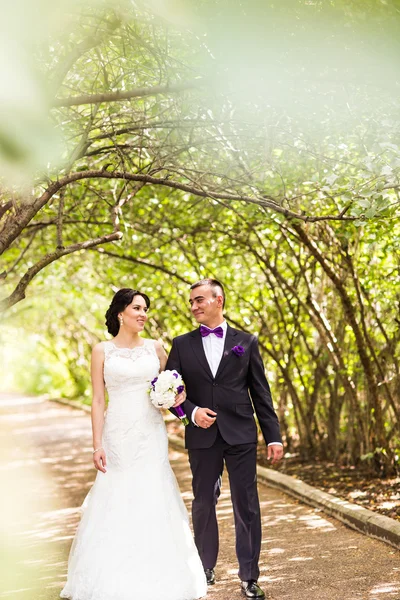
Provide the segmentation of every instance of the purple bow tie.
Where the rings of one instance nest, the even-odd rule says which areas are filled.
[[[218,338],[222,338],[223,336],[223,330],[221,326],[219,326],[214,329],[210,329],[204,325],[200,325],[200,333],[202,337],[206,337],[211,334],[215,334]]]

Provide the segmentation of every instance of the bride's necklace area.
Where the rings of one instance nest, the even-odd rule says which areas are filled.
[[[144,340],[140,338],[140,343],[133,346],[120,346],[116,344],[112,339],[111,342],[117,349],[124,350],[134,350],[132,349],[143,347],[145,344]]]

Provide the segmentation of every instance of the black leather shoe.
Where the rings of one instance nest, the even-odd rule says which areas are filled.
[[[241,586],[242,590],[242,594],[247,598],[255,598],[261,600],[265,598],[265,595],[255,580],[250,580],[248,581],[242,581]]]
[[[207,582],[208,585],[212,585],[215,584],[215,574],[214,569],[205,569],[206,578]]]

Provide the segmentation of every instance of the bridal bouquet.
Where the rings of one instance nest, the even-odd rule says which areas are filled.
[[[166,370],[161,372],[158,376],[151,381],[150,398],[153,405],[158,408],[164,408],[168,409],[172,407],[175,401],[175,396],[184,390],[184,384],[181,375],[175,370]],[[181,406],[179,406],[174,409],[178,416],[185,426],[189,425],[189,420]]]

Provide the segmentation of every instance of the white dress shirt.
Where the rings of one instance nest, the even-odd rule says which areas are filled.
[[[227,324],[225,320],[217,327],[222,327],[223,333],[223,337],[221,338],[217,337],[214,333],[210,333],[207,337],[202,337],[202,343],[206,358],[213,376],[215,378],[223,353],[224,347],[227,328]],[[199,407],[195,407],[192,413],[192,422],[197,426],[195,419],[195,415]]]
[[[221,324],[216,327],[222,327],[223,333],[223,337],[219,337],[213,333],[211,333],[207,336],[202,338],[202,342],[207,361],[214,378],[215,378],[223,353],[226,335],[227,327],[227,322],[224,320]]]

